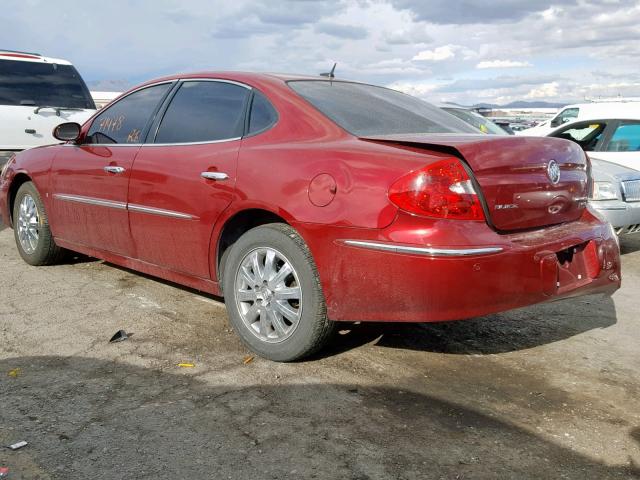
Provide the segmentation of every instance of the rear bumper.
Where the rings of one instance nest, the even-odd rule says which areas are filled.
[[[625,202],[618,200],[612,200],[608,201],[604,201],[590,202],[591,206],[607,219],[612,225],[618,234],[636,233],[640,233],[640,202]]]
[[[425,220],[401,214],[391,226],[383,230],[364,230],[348,228],[335,228],[325,232],[325,240],[314,240],[318,234],[311,225],[298,226],[305,230],[319,270],[330,318],[334,320],[426,322],[464,319],[563,298],[594,293],[611,294],[620,287],[620,262],[617,238],[610,226],[586,212],[580,221],[526,233],[499,235],[482,223],[447,221],[434,222],[425,229]]]

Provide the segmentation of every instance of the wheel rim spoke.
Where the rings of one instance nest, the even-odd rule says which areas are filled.
[[[238,290],[237,293],[237,297],[239,301],[244,302],[255,302],[256,298],[256,294],[254,290]]]
[[[263,274],[260,268],[258,255],[257,251],[252,254],[251,259],[252,268],[256,284],[262,282],[263,278]]]
[[[293,323],[297,322],[298,318],[298,312],[294,309],[287,303],[283,301],[275,301],[273,304],[273,308],[279,313],[289,320],[289,321]]]
[[[269,281],[269,285],[275,288],[283,284],[287,276],[289,276],[293,271],[291,267],[288,262],[283,265],[274,277]]]
[[[282,336],[286,335],[287,326],[284,323],[281,318],[279,318],[277,313],[272,309],[270,310],[271,322],[273,326],[273,327],[277,334]]]
[[[269,247],[260,247],[249,252],[241,261],[236,272],[234,296],[241,319],[250,332],[261,340],[270,343],[276,343],[284,341],[292,335],[299,323],[301,317],[303,292],[296,270],[285,256],[277,250]]]
[[[300,287],[285,287],[277,289],[274,292],[276,299],[281,300],[299,300],[301,297],[301,291]]]

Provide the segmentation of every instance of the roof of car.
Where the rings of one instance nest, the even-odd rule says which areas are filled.
[[[40,63],[48,63],[62,65],[72,65],[69,61],[62,59],[42,56],[41,54],[36,53],[16,51],[0,49],[0,60],[7,60],[31,62]]]
[[[208,78],[216,79],[233,80],[240,82],[265,81],[281,80],[285,82],[289,81],[300,80],[331,81],[338,82],[361,83],[345,79],[331,78],[319,75],[315,76],[309,75],[279,73],[263,72],[230,71],[199,71],[195,72],[184,72],[153,79],[143,83],[143,85],[165,81],[169,81],[181,79]]]

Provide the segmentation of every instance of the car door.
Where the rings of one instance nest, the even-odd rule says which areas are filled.
[[[175,271],[203,278],[210,278],[209,260],[211,236],[214,224],[219,216],[232,201],[236,176],[237,161],[251,89],[247,86],[221,80],[185,80],[180,83],[152,129],[156,133],[141,148],[135,160],[131,176],[128,199],[131,231],[138,257],[142,260]]]
[[[636,170],[640,170],[640,120],[621,120],[614,125],[611,133],[592,155],[595,158],[619,164]]]
[[[70,242],[128,256],[134,256],[133,243],[131,239],[126,205],[129,180],[134,159],[162,101],[172,87],[172,83],[168,82],[139,89],[126,96],[97,115],[78,143],[64,145],[54,160],[51,172],[52,210],[52,227],[54,236]]]

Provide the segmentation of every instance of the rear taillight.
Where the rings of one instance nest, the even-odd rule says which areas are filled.
[[[470,178],[459,159],[455,158],[449,158],[437,162],[403,176],[390,187],[388,195],[391,202],[403,210],[414,214],[439,218],[467,220],[485,220],[484,213],[478,197]]]

